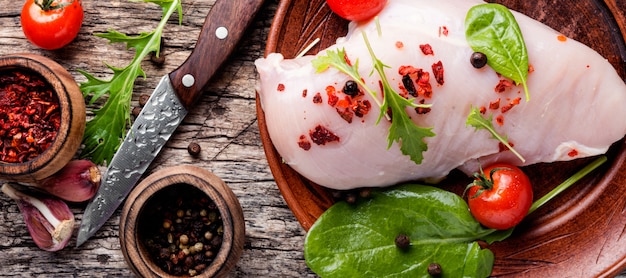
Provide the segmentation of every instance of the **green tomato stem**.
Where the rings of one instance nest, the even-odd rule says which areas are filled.
[[[528,214],[533,212],[562,192],[591,172],[600,166],[607,161],[607,157],[603,155],[599,157],[589,164],[577,172],[548,193],[539,199],[534,202],[529,210]]]

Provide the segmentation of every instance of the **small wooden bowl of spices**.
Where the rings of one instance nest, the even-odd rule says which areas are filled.
[[[131,192],[123,208],[120,223],[120,238],[121,248],[127,263],[134,273],[142,277],[225,277],[238,261],[243,250],[245,238],[245,225],[241,206],[231,189],[218,177],[206,170],[194,166],[182,165],[163,169],[147,177]]]
[[[71,75],[61,65],[50,59],[36,54],[14,54],[0,57],[0,179],[29,182],[41,180],[57,172],[71,160],[80,146],[85,128],[86,115],[84,99],[79,87]]]

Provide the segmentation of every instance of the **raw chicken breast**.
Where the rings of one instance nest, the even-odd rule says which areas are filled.
[[[520,13],[513,12],[525,37],[531,68],[528,79],[530,101],[526,102],[523,89],[497,74],[488,66],[476,70],[469,62],[472,51],[464,37],[464,20],[469,7],[483,2],[467,0],[390,0],[387,6],[378,16],[383,35],[378,35],[374,21],[359,24],[351,23],[348,34],[329,49],[345,49],[348,59],[354,63],[358,59],[360,73],[369,87],[380,92],[379,75],[372,73],[372,62],[361,33],[366,33],[378,58],[389,67],[385,72],[395,91],[406,93],[414,86],[420,93],[414,99],[432,105],[430,111],[407,109],[414,122],[421,127],[431,127],[436,136],[425,138],[428,146],[421,164],[417,164],[401,153],[398,142],[388,148],[387,138],[390,122],[384,119],[377,125],[379,107],[369,94],[351,97],[341,91],[350,77],[332,68],[317,74],[311,63],[313,55],[287,60],[280,54],[272,54],[255,62],[260,78],[258,89],[271,140],[286,163],[309,180],[326,187],[341,189],[391,185],[410,180],[435,180],[443,178],[453,169],[476,170],[478,158],[483,165],[495,160],[508,162],[518,165],[568,160],[605,153],[611,144],[623,138],[626,133],[626,85],[609,63],[593,50]],[[477,130],[465,124],[472,107],[483,107],[486,116],[493,115],[493,124],[499,133],[506,135],[515,148],[527,160],[523,162],[506,149],[485,130]],[[407,69],[413,69],[410,82],[402,82]]]

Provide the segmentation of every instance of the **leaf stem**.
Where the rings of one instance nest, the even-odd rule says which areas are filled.
[[[528,213],[529,214],[533,212],[562,192],[594,170],[600,166],[607,161],[607,157],[604,155],[599,157],[589,164],[577,172],[548,193],[533,203]]]

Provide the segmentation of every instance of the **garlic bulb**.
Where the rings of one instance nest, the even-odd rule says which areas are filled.
[[[82,202],[90,200],[95,194],[100,186],[101,176],[100,170],[94,163],[89,160],[72,160],[58,172],[51,176],[43,180],[39,181],[34,186],[50,194],[69,202]]]
[[[15,200],[24,218],[24,221],[33,240],[38,247],[47,251],[57,251],[62,249],[68,244],[72,234],[75,220],[73,214],[66,203],[59,199],[52,197],[31,195],[17,190],[9,184],[2,185],[2,191],[11,198]]]

